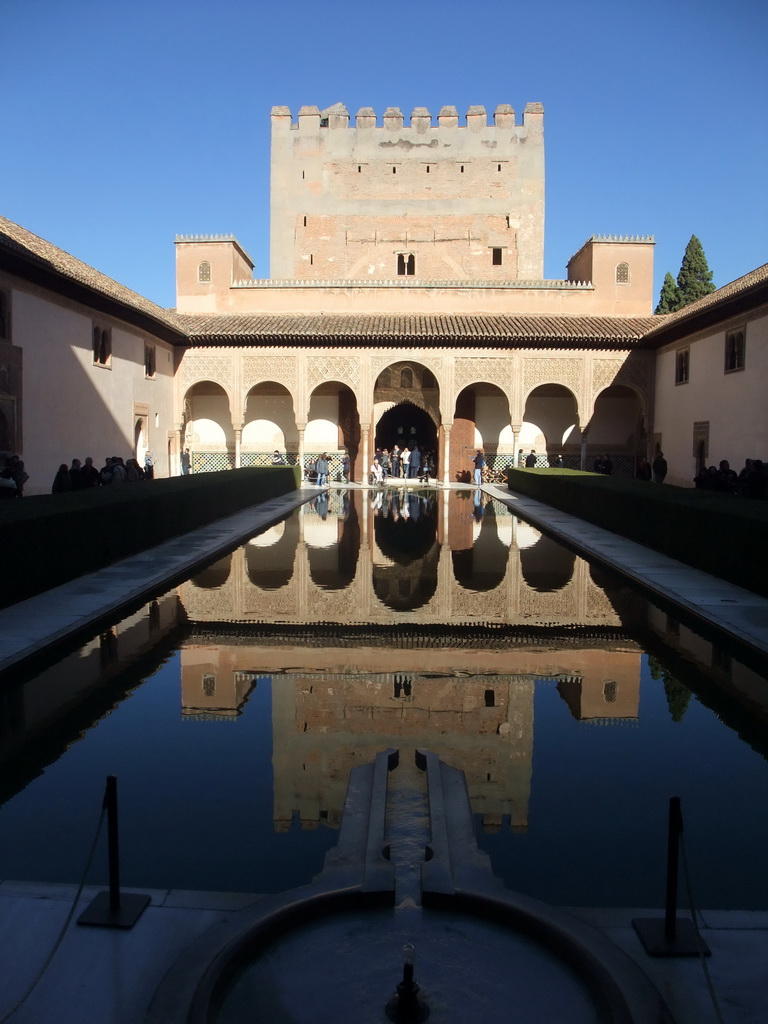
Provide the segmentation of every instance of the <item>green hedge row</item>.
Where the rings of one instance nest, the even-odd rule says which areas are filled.
[[[562,469],[525,470],[511,469],[507,472],[509,488],[647,546],[697,568],[762,595],[768,597],[768,572],[765,567],[768,550],[768,502],[699,490],[610,477]]]
[[[0,529],[3,537],[2,570],[0,577],[0,607],[7,606],[252,505],[293,491],[299,486],[298,467],[253,467],[230,471],[205,473],[52,495],[34,496],[0,502]]]

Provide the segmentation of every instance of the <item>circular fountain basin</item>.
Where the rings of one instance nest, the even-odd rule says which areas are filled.
[[[349,912],[327,917],[290,930],[261,951],[252,962],[240,970],[217,1000],[218,1006],[210,1020],[216,1024],[242,1024],[246,1021],[276,1024],[336,1024],[340,1021],[375,1024],[386,1020],[385,1007],[402,976],[404,943],[409,942],[415,946],[414,977],[430,1010],[429,1019],[434,1024],[475,1021],[514,1021],[518,1024],[597,1024],[602,1018],[585,983],[569,965],[539,944],[495,922],[437,910],[377,910],[365,913]]]

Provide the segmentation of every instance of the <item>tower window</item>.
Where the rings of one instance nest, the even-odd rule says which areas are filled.
[[[362,169],[362,166],[360,165],[358,165],[357,169],[358,173],[361,173]]]
[[[615,277],[616,283],[620,283],[624,284],[629,283],[629,266],[625,261],[616,265],[616,275]]]
[[[502,248],[492,248],[492,266],[502,266]]]
[[[497,166],[497,171],[500,172],[501,172],[502,168],[502,166],[503,165],[499,164]]]
[[[412,253],[399,253],[397,259],[397,276],[415,276],[415,255]]]
[[[303,218],[303,226],[306,227],[307,225],[307,219],[306,214]]]
[[[484,703],[486,707],[495,707],[495,691],[492,689],[486,689],[484,693]]]
[[[202,261],[198,267],[198,283],[210,283],[211,279],[211,265],[209,261]]]
[[[460,173],[464,173],[465,169],[465,167],[464,165],[460,165]]]
[[[396,174],[397,169],[396,166],[393,166],[392,169],[392,173],[395,174]]]

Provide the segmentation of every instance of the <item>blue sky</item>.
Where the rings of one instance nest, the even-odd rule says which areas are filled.
[[[255,276],[268,276],[269,112],[274,104],[327,106],[341,100],[353,115],[360,106],[400,106],[407,117],[415,106],[456,105],[462,115],[471,104],[511,103],[520,115],[529,100],[544,103],[547,180],[545,275],[561,279],[568,259],[591,234],[653,234],[656,239],[656,295],[667,269],[676,276],[690,234],[700,237],[718,286],[768,261],[768,60],[768,5],[762,0],[651,0],[630,5],[592,0],[522,4],[516,0],[369,2],[286,0],[281,4],[250,0],[220,5],[191,0],[4,0],[0,88],[3,99],[3,154],[0,160],[0,212],[164,306],[174,305],[174,235],[233,232],[255,261]]]

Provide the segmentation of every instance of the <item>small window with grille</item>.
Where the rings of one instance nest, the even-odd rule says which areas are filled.
[[[211,283],[211,266],[210,262],[206,260],[201,262],[198,267],[198,283]]]
[[[622,262],[616,266],[616,273],[615,277],[616,283],[623,284],[628,284],[630,280],[629,267],[628,263]]]

